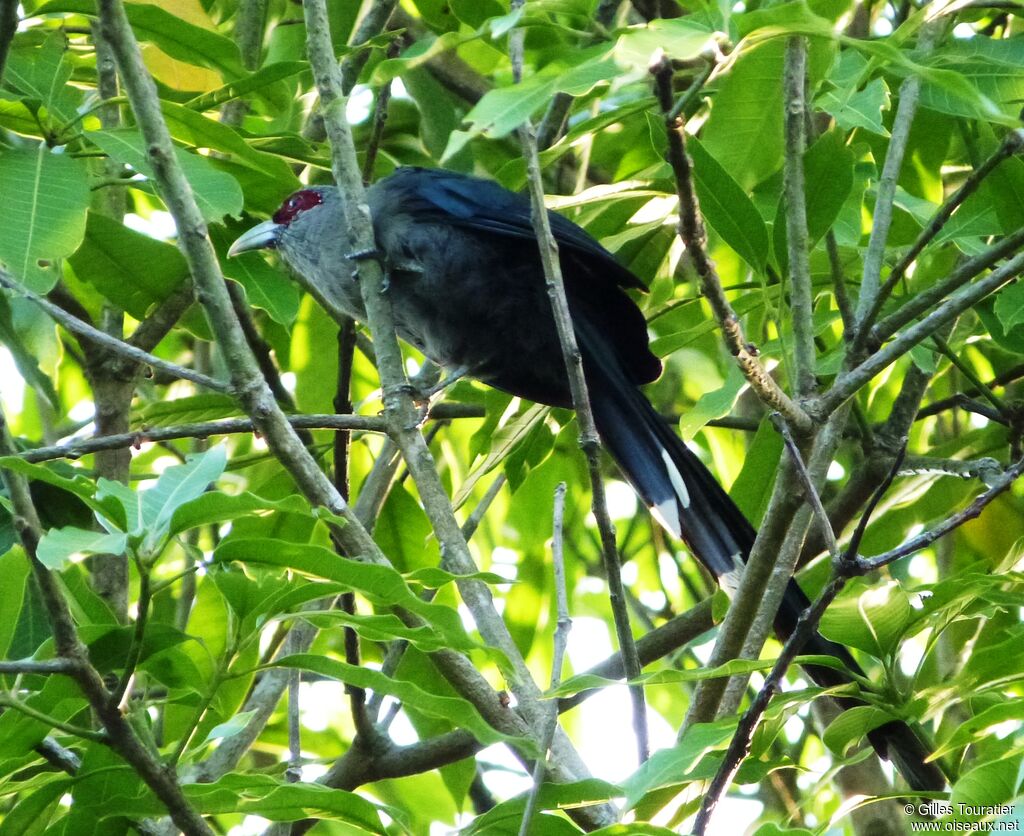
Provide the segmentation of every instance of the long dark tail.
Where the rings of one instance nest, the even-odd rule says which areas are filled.
[[[587,377],[596,426],[603,441],[628,480],[664,527],[681,539],[724,587],[736,582],[738,565],[747,561],[756,533],[746,518],[696,456],[669,427],[612,358],[602,357],[599,345],[589,344],[585,334],[577,328],[586,362]],[[911,787],[919,791],[941,791],[946,785],[945,777],[935,763],[925,763],[929,751],[906,723],[894,720],[871,731],[867,736],[879,755],[892,761]],[[784,639],[792,633],[799,615],[810,603],[795,581],[790,580],[775,622],[776,632]],[[804,654],[836,656],[852,673],[864,674],[847,649],[816,633],[805,647]],[[806,672],[815,683],[825,688],[848,683],[852,680],[840,670],[821,666],[807,666]],[[845,698],[840,701],[844,708],[862,704],[859,700]]]

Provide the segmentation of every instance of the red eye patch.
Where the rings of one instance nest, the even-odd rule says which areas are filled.
[[[287,225],[301,212],[321,204],[323,200],[321,194],[311,189],[305,189],[294,193],[288,197],[273,216],[273,222],[280,224]]]

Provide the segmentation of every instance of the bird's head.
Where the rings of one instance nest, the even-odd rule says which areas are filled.
[[[260,249],[276,249],[301,286],[309,292],[334,316],[362,318],[362,303],[359,289],[353,278],[355,268],[349,258],[352,248],[345,224],[342,199],[337,189],[329,186],[312,186],[300,190],[289,196],[269,220],[255,226],[239,237],[228,250],[229,257]]]
[[[280,249],[286,260],[290,262],[293,248],[320,240],[326,224],[335,222],[341,210],[341,200],[336,189],[324,186],[313,186],[296,191],[287,198],[270,219],[248,230],[233,243],[228,251],[228,256],[233,257],[245,252],[267,248]],[[332,235],[338,236],[339,230],[335,228]]]

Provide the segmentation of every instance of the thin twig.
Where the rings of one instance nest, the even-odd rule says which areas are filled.
[[[602,556],[609,586],[609,595],[619,644],[630,679],[638,677],[641,671],[633,637],[621,577],[621,566],[612,522],[608,511],[600,465],[600,446],[578,344],[573,326],[558,255],[558,246],[551,232],[545,204],[536,141],[532,126],[528,120],[517,130],[527,167],[527,180],[531,202],[531,219],[538,246],[546,284],[580,432],[580,444],[587,462],[592,491],[592,508],[600,535]],[[649,742],[643,686],[633,685],[630,689],[638,755],[641,764],[649,757]],[[514,79],[521,80],[523,61],[523,30],[517,28],[509,40]],[[523,4],[514,0],[513,9]]]
[[[229,394],[233,391],[231,385],[162,359],[127,342],[111,336],[68,313],[47,299],[26,288],[5,271],[0,268],[0,286],[35,304],[66,329],[119,355],[140,364],[146,365],[180,379],[188,380],[212,391]]]
[[[188,438],[202,439],[210,436],[259,432],[252,418],[232,418],[163,427],[143,428],[132,432],[73,440],[62,444],[25,450],[18,453],[18,457],[26,461],[36,463],[58,459],[77,459],[101,450],[135,447],[145,444]],[[288,422],[297,429],[328,429],[383,433],[385,429],[383,420],[374,416],[320,414],[287,415]]]
[[[813,297],[809,258],[809,235],[807,226],[806,197],[804,179],[804,155],[806,147],[806,124],[807,120],[805,94],[806,82],[807,40],[800,35],[787,39],[784,65],[785,135],[784,187],[786,212],[787,247],[791,285],[791,307],[794,342],[793,353],[794,385],[799,398],[811,397],[816,391]]]
[[[800,616],[794,629],[762,687],[741,719],[721,765],[704,797],[693,828],[693,833],[703,836],[716,807],[749,750],[752,739],[771,698],[780,687],[790,665],[815,632],[823,614],[851,577],[866,574],[919,551],[968,521],[978,517],[984,508],[1012,486],[1013,482],[1024,473],[1024,458],[1005,470],[988,490],[963,510],[949,517],[940,524],[895,548],[873,558],[858,558],[856,552],[873,510],[895,477],[899,464],[893,467],[889,476],[876,493],[861,519],[849,547],[833,561],[833,575],[819,597]]]
[[[569,612],[563,548],[566,484],[562,481],[556,488],[554,498],[552,546],[554,584],[556,599],[557,622],[553,637],[552,664],[550,687],[555,690],[561,683],[562,669],[572,622]],[[559,707],[556,701],[551,706],[551,717],[544,735],[542,752],[534,767],[532,787],[528,797],[518,836],[528,836],[546,771],[546,756],[551,744],[558,721]]]
[[[939,308],[909,327],[878,352],[874,353],[858,366],[839,375],[830,390],[806,405],[807,411],[819,418],[829,414],[893,362],[948,323],[1011,280],[1024,269],[1024,254],[1022,252],[982,279],[961,289],[949,297]]]
[[[899,101],[893,120],[888,147],[877,187],[870,236],[864,259],[860,291],[856,311],[858,332],[853,344],[862,345],[863,336],[870,326],[865,327],[869,313],[874,307],[879,297],[883,261],[892,219],[896,188],[913,121],[917,110],[922,80],[919,74],[909,74],[899,88]],[[933,47],[944,22],[939,20],[925,24],[921,29],[916,52],[918,56],[926,56]]]
[[[418,428],[419,412],[410,395],[388,295],[382,292],[384,278],[381,266],[374,260],[359,261],[359,285],[374,344],[384,397],[385,415],[392,438],[398,443],[418,490],[425,511],[442,548],[442,567],[460,575],[472,575],[477,569],[437,473],[435,461]],[[375,241],[350,127],[345,117],[345,99],[331,41],[325,0],[304,0],[308,53],[321,104],[324,122],[332,152],[332,170],[346,210],[345,221],[353,248],[373,249]],[[517,712],[497,711],[490,701],[495,692],[464,657],[451,651],[438,651],[431,657],[445,668],[445,675],[476,683],[480,712],[499,729],[514,729],[538,739],[547,713],[527,665],[494,603],[490,589],[484,583],[464,578],[458,582],[459,591],[485,641],[503,651],[511,666],[505,674],[517,699]],[[585,765],[566,736],[556,734],[552,757],[559,780],[577,780],[587,773]],[[611,822],[613,815],[605,804],[574,812],[577,817],[593,826]]]
[[[910,248],[893,268],[859,327],[866,336],[886,300],[925,247],[935,238],[955,211],[969,196],[975,192],[985,178],[1003,161],[1024,148],[1024,128],[1010,131],[996,150],[980,166],[976,167],[960,186],[942,204],[919,235]]]
[[[290,671],[288,682],[287,704],[289,764],[285,772],[286,781],[293,783],[300,781],[302,776],[301,732],[300,709],[300,691],[301,671],[297,668]]]
[[[679,234],[700,278],[702,290],[709,303],[722,331],[727,346],[751,387],[765,404],[782,414],[798,432],[807,433],[814,427],[810,416],[783,391],[760,362],[758,348],[747,341],[738,318],[726,296],[714,263],[708,254],[706,244],[707,237],[692,179],[692,164],[687,155],[684,125],[679,117],[672,118],[673,109],[672,66],[668,58],[661,53],[650,67],[662,112],[665,116],[668,136],[668,158],[674,173],[679,201]]]
[[[774,413],[771,417],[773,424],[782,437],[786,448],[791,458],[802,483],[806,500],[810,505],[818,522],[830,554],[834,557],[838,556],[839,550],[838,543],[827,513],[823,506],[819,495],[812,478],[788,427],[778,414]]]

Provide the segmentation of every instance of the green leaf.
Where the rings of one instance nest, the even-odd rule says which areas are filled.
[[[173,515],[180,507],[202,495],[222,474],[227,462],[226,445],[219,444],[202,453],[190,456],[185,464],[167,468],[152,487],[142,492],[141,507],[142,518],[151,532],[163,532],[169,529]]]
[[[12,302],[9,302],[6,296],[0,296],[0,342],[11,354],[19,374],[35,391],[43,395],[54,410],[58,411],[62,408],[52,380],[39,366],[38,359],[26,344],[14,323]],[[31,339],[31,328],[27,328],[28,335]],[[52,323],[48,322],[47,326],[52,330]],[[24,317],[22,323],[24,328]]]
[[[831,722],[825,731],[822,740],[829,749],[840,756],[845,756],[850,747],[864,738],[867,733],[894,719],[891,714],[873,706],[862,705],[850,708],[843,712]]]
[[[654,753],[647,761],[622,784],[626,794],[626,808],[631,809],[647,793],[658,788],[678,784],[686,779],[686,775],[708,753],[726,748],[734,733],[737,721],[735,716],[709,723],[695,724],[687,728],[681,740],[674,746]]]
[[[695,186],[701,209],[707,222],[723,240],[755,270],[760,271],[764,269],[768,253],[768,236],[764,221],[748,196],[726,169],[709,153],[696,137],[688,137],[687,148],[693,161]]]
[[[750,188],[779,168],[782,162],[782,73],[784,46],[783,41],[771,41],[751,49],[739,57],[728,74],[723,78],[703,134],[704,147],[743,188]]]
[[[806,195],[806,207],[809,242],[812,247],[823,237],[832,226],[851,192],[854,180],[854,156],[840,132],[833,129],[821,136],[806,152],[804,164]]]
[[[68,60],[66,38],[61,34],[53,33],[38,47],[24,47],[12,49],[5,67],[5,80],[17,89],[33,103],[37,102],[45,108],[52,120],[67,121],[74,117],[81,98],[81,92],[68,84],[73,70],[73,62]]]
[[[309,66],[307,61],[284,61],[269,64],[241,79],[232,81],[220,88],[202,94],[185,103],[185,107],[200,113],[218,108],[229,101],[260,91],[273,84],[308,70]]]
[[[209,731],[203,743],[207,743],[218,740],[234,736],[243,730],[255,715],[257,711],[253,710],[251,711],[241,712],[235,715],[229,720],[214,727]]]
[[[235,520],[240,517],[254,514],[280,512],[311,515],[309,503],[302,497],[294,495],[278,500],[270,500],[249,492],[238,494],[227,494],[220,491],[208,491],[195,498],[178,505],[174,510],[169,523],[168,536],[174,536],[192,528]]]
[[[89,212],[85,231],[85,240],[69,261],[78,278],[93,285],[107,299],[139,320],[143,319],[154,305],[162,301],[180,285],[188,274],[187,264],[177,247],[130,229],[123,224],[100,213]]]
[[[1018,280],[1003,288],[996,297],[994,311],[1006,333],[1018,325],[1024,323],[1024,282]]]
[[[738,365],[731,364],[724,383],[719,389],[703,394],[694,406],[682,415],[679,422],[680,433],[684,441],[689,441],[711,420],[722,417],[730,412],[737,399],[746,386],[746,380]]]
[[[4,579],[0,587],[0,613],[3,617],[0,621],[0,658],[8,658],[8,652],[18,624],[18,614],[22,612],[30,569],[30,563],[21,546],[15,546],[0,555],[0,576]]]
[[[646,24],[628,28],[619,37],[612,52],[618,64],[628,70],[646,73],[655,52],[661,49],[671,59],[682,61],[692,60],[717,47],[718,40],[726,38],[723,34],[715,32],[701,23],[688,17],[670,19],[655,19]]]
[[[103,499],[109,497],[117,501],[124,510],[128,533],[133,536],[145,536],[143,550],[154,549],[168,533],[173,515],[177,509],[204,493],[209,485],[222,474],[226,463],[225,445],[218,445],[201,454],[190,456],[185,464],[167,468],[150,488],[143,491],[135,491],[122,483],[102,478],[98,480],[98,498]]]
[[[37,556],[41,563],[51,569],[61,569],[65,562],[73,558],[96,554],[110,554],[119,555],[123,553],[127,545],[127,535],[121,532],[111,533],[80,529],[72,526],[59,529],[51,529],[41,539],[38,546]]]
[[[74,779],[55,776],[32,791],[21,795],[14,807],[6,811],[0,826],[0,836],[33,836],[38,833],[40,825],[48,824],[55,808],[60,800],[74,785]]]
[[[833,116],[841,129],[849,132],[859,127],[886,138],[889,134],[882,121],[882,115],[889,107],[889,92],[886,83],[880,78],[873,79],[864,84],[864,74],[869,62],[860,52],[852,50],[843,50],[828,80],[836,87],[820,94],[814,103]]]
[[[486,722],[472,703],[460,697],[444,696],[427,692],[412,682],[394,679],[378,671],[313,654],[295,654],[274,662],[273,666],[295,668],[312,672],[353,685],[391,696],[425,714],[448,721],[455,727],[467,730],[480,742],[489,744],[502,742],[511,743],[527,751],[536,751],[536,744],[530,739],[506,735],[497,731]]]
[[[15,277],[36,292],[46,293],[57,282],[57,272],[42,268],[39,261],[53,261],[70,255],[83,240],[89,197],[89,190],[84,163],[67,155],[51,152],[43,143],[33,149],[9,148],[0,146],[0,180],[4,185],[4,223],[0,225],[0,259]]]
[[[962,721],[948,738],[934,749],[933,758],[941,758],[959,749],[990,738],[994,727],[1010,722],[1024,720],[1024,700],[1011,700],[993,705],[974,716]]]
[[[139,433],[144,437],[146,428],[171,426],[176,424],[214,421],[220,419],[239,416],[242,411],[236,400],[228,395],[212,393],[158,401],[144,405],[132,423],[140,427]]]
[[[821,621],[821,633],[834,641],[861,649],[877,658],[883,658],[895,648],[904,630],[913,621],[913,611],[906,593],[897,581],[892,581],[879,585],[870,585],[858,578],[849,584],[836,601],[831,604]]]
[[[390,567],[341,558],[334,552],[321,546],[288,542],[268,538],[256,540],[227,538],[215,551],[214,557],[217,562],[238,561],[248,564],[261,564],[289,568],[302,573],[338,583],[365,596],[377,605],[401,605],[422,617],[455,648],[466,650],[480,647],[466,633],[458,613],[449,607],[424,601],[409,587],[402,575]],[[493,648],[489,652],[501,664]]]
[[[987,806],[1007,804],[1017,797],[1020,785],[1020,771],[1024,754],[1019,751],[1003,756],[995,761],[981,764],[963,773],[953,786],[950,799],[955,808],[960,804]],[[969,820],[977,821],[977,816],[967,816]],[[957,818],[965,818],[962,814]]]
[[[484,95],[465,117],[468,130],[453,132],[442,158],[442,163],[451,158],[476,136],[486,136],[493,139],[503,137],[515,129],[542,107],[559,91],[575,96],[582,96],[598,85],[614,77],[617,69],[606,44],[581,50],[571,57],[569,68],[553,65],[526,79],[520,84],[496,88]]]
[[[125,9],[134,34],[138,39],[151,42],[172,57],[193,65],[206,67],[217,71],[227,78],[236,78],[246,75],[238,50],[233,40],[208,29],[194,25],[156,5],[148,4],[125,3]],[[65,13],[94,16],[96,12],[96,5],[90,0],[52,0],[35,9],[35,14],[42,15]]]
[[[198,205],[206,222],[218,221],[226,215],[240,215],[243,204],[243,194],[235,178],[217,169],[210,160],[188,152],[175,145],[175,155],[193,190]],[[125,128],[107,131],[86,131],[87,138],[112,158],[151,178],[154,173],[147,157],[145,140],[139,131]]]

